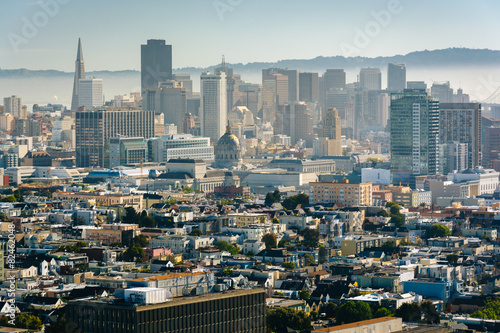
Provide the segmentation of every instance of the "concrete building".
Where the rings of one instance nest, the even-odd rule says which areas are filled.
[[[342,154],[341,126],[341,121],[336,108],[326,110],[323,119],[323,126],[321,134],[319,140],[319,156],[341,156]]]
[[[388,241],[395,242],[397,246],[399,239],[393,237],[381,236],[377,237],[365,236],[349,236],[342,240],[341,241],[341,248],[343,256],[358,254],[366,249],[373,247],[379,247]]]
[[[405,64],[388,63],[387,82],[387,90],[397,92],[402,92],[406,87],[406,68]]]
[[[4,98],[4,109],[3,113],[5,114],[9,114],[16,118],[26,119],[27,117],[27,109],[24,105],[24,109],[23,107],[21,98],[15,95],[12,96]]]
[[[205,161],[214,161],[214,147],[210,145],[210,138],[206,137],[196,137],[190,134],[178,134],[176,135],[167,135],[156,138],[151,138],[148,142],[148,155],[150,161],[162,163],[163,162],[167,162],[171,159],[201,159]]]
[[[350,183],[346,180],[344,180],[340,183],[313,182],[309,184],[310,190],[310,203],[316,204],[319,203],[343,203],[347,206],[368,206],[372,205],[372,183]]]
[[[141,137],[147,139],[154,136],[154,111],[126,110],[111,110],[81,111],[77,111],[75,123],[76,129],[76,165],[79,167],[105,167],[109,165],[109,138],[120,136]]]
[[[306,103],[302,102],[291,102],[281,106],[280,107],[280,115],[282,119],[277,121],[282,123],[282,134],[290,136],[292,144],[296,144],[300,139],[312,142],[313,134],[313,120]]]
[[[492,193],[498,189],[500,172],[496,171],[493,169],[484,169],[481,167],[476,167],[473,169],[462,170],[461,172],[454,172],[447,175],[448,181],[451,181],[455,183],[461,183],[471,181],[479,181],[478,195]]]
[[[330,173],[335,172],[335,161],[331,160],[321,159],[312,160],[298,159],[274,159],[266,166],[269,168],[278,168],[293,172],[318,173]]]
[[[200,113],[202,135],[210,138],[211,142],[216,142],[224,133],[225,127],[227,123],[227,101],[226,78],[226,74],[223,72],[213,74],[206,72],[200,76],[201,102],[201,115]]]
[[[366,168],[362,168],[361,171],[361,182],[366,183],[366,182],[370,182],[375,185],[388,185],[391,183],[390,176],[390,170],[382,169]]]
[[[103,106],[103,83],[102,79],[92,78],[87,79],[80,79],[78,83],[79,86],[78,91],[78,107],[84,107],[88,110]]]
[[[312,101],[319,101],[318,73],[301,72],[303,73],[299,73],[299,100],[307,102]]]
[[[381,72],[379,68],[361,68],[359,76],[360,88],[364,90],[381,90],[382,88],[381,77]]]
[[[278,106],[283,104],[289,100],[288,95],[288,76],[275,72],[271,69],[263,69],[262,84],[262,118],[263,122],[270,122],[272,125],[275,121],[275,117]]]
[[[187,90],[182,87],[182,83],[170,80],[159,84],[159,86],[155,88],[149,88],[144,91],[143,100],[143,110],[153,111],[157,114],[160,113],[164,115],[164,124],[172,124],[176,125],[178,129],[182,129],[184,115],[187,113]]]
[[[402,318],[386,317],[383,317],[375,319],[360,321],[348,324],[333,326],[333,327],[313,329],[312,333],[324,333],[328,332],[343,333],[351,333],[366,332],[377,333],[398,332],[403,331]]]
[[[500,126],[496,127],[486,127],[485,130],[484,140],[483,161],[482,165],[486,168],[491,168],[495,165],[500,165],[499,160],[500,162]],[[496,171],[500,171],[500,168],[497,168]]]
[[[109,138],[109,167],[113,168],[130,164],[138,164],[143,163],[148,161],[148,153],[147,142],[141,137],[118,137],[114,138]]]
[[[146,89],[157,88],[159,83],[172,79],[172,45],[166,45],[165,40],[147,40],[147,44],[141,46],[141,92],[143,96]]]

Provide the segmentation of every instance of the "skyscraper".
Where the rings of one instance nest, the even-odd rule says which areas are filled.
[[[227,105],[226,74],[222,72],[216,74],[212,74],[209,72],[205,72],[200,76],[201,114],[201,125],[202,135],[206,137],[210,137],[211,141],[215,143],[224,134],[227,121]]]
[[[437,100],[441,103],[451,103],[454,101],[453,98],[453,90],[450,86],[450,81],[445,81],[447,82],[433,82],[433,84],[431,87],[431,95],[433,99]]]
[[[388,73],[387,90],[399,92],[403,91],[406,87],[406,68],[405,64],[401,64],[389,63],[388,66]]]
[[[324,78],[324,82],[325,90],[327,91],[331,89],[332,88],[340,88],[345,89],[346,85],[346,74],[344,70],[345,69],[327,69],[323,76]]]
[[[4,114],[9,114],[14,117],[23,119],[27,118],[27,109],[25,106],[23,107],[21,98],[15,95],[12,96],[4,98]]]
[[[437,146],[439,142],[439,105],[437,101],[430,99],[425,91],[421,90],[406,90],[402,93],[395,93],[391,94],[391,103],[390,110],[391,128],[390,132],[391,140],[391,171],[394,185],[400,183],[408,185],[412,184],[412,175],[436,174],[438,169]]]
[[[288,78],[288,101],[298,101],[299,99],[299,79],[300,71],[298,70],[286,69],[281,69],[283,70],[279,70],[279,73],[287,76]],[[282,101],[280,102],[284,102],[286,101]]]
[[[481,165],[481,104],[477,103],[447,103],[439,102],[439,129],[440,143],[444,144],[452,142],[464,143],[468,143],[468,167],[473,168]]]
[[[319,148],[320,156],[338,156],[342,155],[341,128],[341,121],[337,109],[333,108],[329,108],[325,113],[323,119],[323,126],[319,140]]]
[[[88,110],[96,107],[101,107],[103,104],[103,92],[102,79],[92,78],[87,79],[80,79],[78,84],[79,88],[78,99],[78,107],[85,106]]]
[[[159,87],[146,89],[143,99],[144,110],[149,110],[164,114],[164,120],[165,124],[175,124],[180,131],[182,128],[182,120],[187,111],[187,92],[180,82],[169,80],[169,81],[161,83]]]
[[[154,111],[128,110],[98,110],[94,111],[77,111],[75,115],[76,139],[76,167],[107,167],[109,164],[109,139],[114,137],[123,136],[149,138],[154,136]]]
[[[79,79],[85,79],[85,70],[81,42],[80,37],[78,41],[78,46],[77,55],[75,63],[75,69],[74,82],[72,99],[71,108],[72,111],[77,111],[79,106]]]
[[[292,145],[298,142],[300,139],[312,142],[313,128],[313,119],[305,102],[299,101],[301,102],[292,102],[286,103],[282,106],[280,106],[282,116],[283,134],[290,136]]]
[[[319,88],[318,73],[312,73],[307,72],[299,74],[299,100],[307,102],[312,101],[319,101]]]
[[[379,68],[362,68],[360,71],[359,80],[360,84],[360,88],[364,90],[381,90],[381,73]]]
[[[274,123],[278,106],[283,104],[288,101],[288,78],[286,75],[275,73],[267,75],[266,71],[270,70],[263,70],[262,97],[262,118],[264,122],[269,122]]]
[[[166,45],[165,40],[147,40],[147,45],[141,45],[141,92],[144,93],[146,88],[157,88],[159,83],[172,79],[172,45]]]
[[[488,168],[492,168],[496,166],[500,165],[500,127],[495,127],[491,126],[485,128],[484,142],[483,167]],[[494,169],[500,171],[498,167]]]

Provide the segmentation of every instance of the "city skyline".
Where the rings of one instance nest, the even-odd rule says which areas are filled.
[[[70,72],[73,66],[75,40],[81,38],[85,45],[86,62],[92,65],[91,70],[111,70],[140,69],[140,51],[137,46],[149,39],[165,39],[168,45],[173,45],[173,68],[210,66],[219,63],[222,53],[233,63],[266,62],[284,59],[310,59],[320,56],[357,56],[372,57],[405,54],[413,51],[459,47],[500,49],[500,42],[495,42],[495,8],[500,5],[492,1],[474,3],[466,1],[433,3],[430,7],[426,2],[372,1],[353,4],[322,1],[313,6],[302,1],[268,3],[260,1],[228,1],[196,2],[195,6],[182,3],[151,1],[140,7],[125,0],[118,9],[110,3],[97,3],[93,1],[83,3],[65,0],[5,2],[4,13],[10,13],[0,24],[5,34],[0,43],[0,57],[3,68],[55,69]],[[418,19],[430,9],[434,11],[447,10],[448,16],[442,17],[427,15],[425,25]],[[472,17],[481,17],[474,26],[462,25],[463,12]],[[272,25],[279,27],[280,37],[279,41],[267,31],[273,30]],[[411,43],[393,42],[405,36],[412,36]],[[102,35],[103,25],[88,24],[93,21],[106,22],[106,34]],[[202,58],[195,50],[204,49]],[[131,26],[130,21],[139,22]],[[208,34],[215,38],[204,38]],[[115,61],[118,54],[121,61]]]

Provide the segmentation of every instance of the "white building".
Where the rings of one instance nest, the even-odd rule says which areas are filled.
[[[90,109],[97,107],[101,107],[103,104],[103,90],[102,79],[91,78],[87,79],[79,79],[79,84],[78,105],[87,107],[85,108]]]
[[[379,185],[389,185],[391,184],[390,177],[390,170],[382,169],[366,168],[362,168],[361,171],[361,182],[371,182],[372,184]]]
[[[448,174],[448,180],[457,183],[462,183],[468,181],[479,180],[479,191],[478,195],[492,193],[498,188],[499,184],[499,180],[500,172],[496,171],[493,169],[484,169],[481,167],[475,167],[477,168],[464,170],[460,172],[456,172]]]
[[[156,138],[150,139],[149,144],[152,154],[153,162],[167,162],[171,159],[184,158],[210,160],[214,160],[214,147],[210,145],[210,138],[206,137],[196,137],[189,134],[181,134],[177,135],[166,135]]]
[[[10,114],[15,117],[18,118],[23,118],[23,119],[27,118],[27,112],[24,111],[28,110],[25,107],[23,111],[23,108],[21,98],[14,95],[13,96],[4,98],[4,114]]]
[[[53,122],[52,139],[51,141],[56,142],[71,142],[74,148],[75,135],[74,124],[74,120],[70,117],[65,117],[56,120]]]
[[[204,72],[200,78],[200,85],[201,109],[200,113],[201,119],[201,127],[202,135],[210,138],[212,142],[217,142],[220,137],[224,134],[227,123],[227,102],[226,79],[226,75],[223,71],[217,74],[212,74],[209,72]]]

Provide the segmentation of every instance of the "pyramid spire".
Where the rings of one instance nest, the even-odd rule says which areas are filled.
[[[85,79],[85,70],[81,43],[81,39],[79,37],[78,44],[77,55],[75,63],[75,72],[74,79],[73,92],[71,106],[71,111],[77,111],[79,106],[79,79]]]
[[[83,54],[81,44],[81,40],[79,37],[78,42],[78,47],[76,61],[83,61]]]

